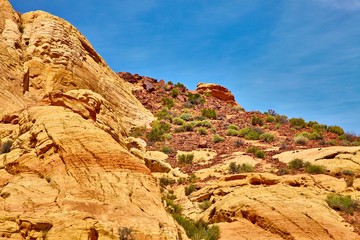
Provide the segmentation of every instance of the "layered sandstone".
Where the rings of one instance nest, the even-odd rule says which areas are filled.
[[[196,91],[200,93],[206,93],[210,94],[215,97],[226,102],[227,103],[233,105],[238,105],[235,100],[234,95],[226,88],[222,86],[217,84],[207,83],[199,83],[197,86],[197,87]]]
[[[41,11],[27,13],[21,16],[14,11],[8,1],[0,0],[0,66],[2,86],[0,90],[0,99],[2,103],[0,107],[0,134],[2,143],[9,139],[13,140],[10,151],[0,154],[0,236],[15,239],[119,239],[120,234],[128,232],[137,239],[176,239],[178,235],[178,227],[168,213],[164,210],[157,182],[143,160],[130,153],[126,137],[132,127],[148,125],[153,119],[152,114],[144,108],[132,94],[128,84],[115,74],[80,32],[64,20]]]

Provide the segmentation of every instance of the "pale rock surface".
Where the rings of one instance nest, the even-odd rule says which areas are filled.
[[[351,170],[355,172],[360,172],[360,147],[334,146],[335,147],[317,148],[303,150],[289,151],[272,156],[282,162],[287,163],[297,158],[311,163],[325,166],[327,170],[329,170],[332,172],[340,172],[343,170]]]

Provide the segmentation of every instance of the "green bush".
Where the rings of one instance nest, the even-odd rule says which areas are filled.
[[[255,126],[256,125],[262,126],[263,124],[263,120],[259,117],[255,115],[252,117],[251,123],[253,123],[251,124]]]
[[[259,138],[261,140],[269,143],[274,141],[275,138],[273,134],[269,133],[264,133],[260,135]]]
[[[239,130],[239,136],[243,137],[248,140],[259,140],[260,136],[263,132],[260,128],[248,127],[246,127]]]
[[[239,131],[237,130],[239,130],[238,126],[237,126],[234,124],[230,124],[227,129],[231,129]]]
[[[231,129],[227,129],[226,134],[228,136],[239,136],[239,131],[237,130]]]
[[[349,176],[354,176],[354,172],[350,170],[344,170],[343,169],[342,174]]]
[[[160,121],[155,121],[150,132],[146,134],[147,139],[152,142],[161,141],[164,139],[164,134],[169,132],[171,127],[172,126],[168,123]]]
[[[224,138],[223,138],[217,134],[215,134],[213,138],[213,142],[216,143],[225,141],[224,140]]]
[[[287,116],[283,115],[276,115],[275,118],[277,123],[284,124],[285,124],[289,121]]]
[[[259,149],[255,152],[255,156],[259,158],[264,158],[265,157],[265,153],[260,149]]]
[[[173,88],[171,91],[171,95],[174,99],[175,98],[179,95],[179,90],[177,88]]]
[[[187,97],[188,97],[187,102],[191,104],[189,105],[197,105],[204,104],[205,100],[205,99],[201,97],[201,95],[196,93],[196,94],[189,93]]]
[[[202,116],[210,119],[215,119],[217,118],[217,114],[215,110],[213,109],[206,108],[201,110]]]
[[[179,117],[185,121],[191,121],[193,119],[192,114],[188,113],[182,113]]]
[[[290,169],[294,169],[298,170],[302,168],[303,166],[304,168],[304,161],[301,159],[296,158],[296,159],[291,160],[288,164],[288,166]]]
[[[275,117],[274,117],[270,115],[268,116],[267,116],[265,121],[268,122],[275,122]]]
[[[211,202],[209,200],[205,200],[200,203],[199,204],[199,208],[203,210],[204,210],[208,209],[211,205]]]
[[[193,240],[217,240],[220,236],[220,231],[218,227],[219,226],[213,225],[209,227],[208,224],[201,220],[200,220],[196,222],[185,217],[179,214],[172,214],[173,218],[183,227],[188,237]]]
[[[331,132],[336,134],[340,136],[340,135],[344,134],[344,131],[341,127],[337,126],[329,126],[328,128],[328,132]]]
[[[163,146],[161,151],[166,154],[170,154],[172,151],[172,149],[171,148],[167,146]]]
[[[135,240],[134,236],[133,235],[133,230],[131,228],[125,227],[119,227],[118,232],[119,230],[119,240]]]
[[[165,107],[163,108],[156,113],[157,118],[160,119],[168,120],[172,120],[171,112],[169,111],[167,107]]]
[[[161,186],[165,186],[170,185],[175,183],[175,180],[167,177],[161,177],[159,181]]]
[[[130,136],[137,138],[141,136],[143,136],[143,135],[146,131],[146,127],[144,126],[140,127],[135,127],[131,129]]]
[[[236,162],[231,162],[229,165],[228,169],[229,173],[233,174],[237,173],[252,172],[254,170],[252,165],[251,165],[247,163],[239,164],[234,163]]]
[[[12,140],[7,140],[3,143],[1,143],[0,155],[1,154],[10,152],[13,142]]]
[[[175,85],[175,87],[180,88],[186,88],[185,85],[179,82]]]
[[[194,184],[190,184],[190,185],[185,187],[185,195],[188,196],[189,195],[196,190],[196,186]]]
[[[206,120],[201,120],[203,121],[198,121],[194,122],[194,125],[197,127],[202,127],[211,128],[212,126],[210,122]]]
[[[335,210],[342,211],[347,212],[345,213],[353,214],[353,213],[357,208],[358,210],[359,202],[357,201],[352,199],[351,196],[346,196],[339,194],[329,194],[325,200],[329,206],[330,207]]]
[[[194,158],[194,154],[192,153],[188,153],[190,154],[179,154],[177,157],[178,163],[181,164],[191,164]]]
[[[174,118],[172,122],[176,125],[182,125],[186,122],[182,119],[177,117],[178,118]]]
[[[260,149],[259,148],[255,146],[253,146],[249,147],[246,151],[248,153],[254,153],[254,155],[256,151]]]
[[[201,127],[198,129],[198,133],[201,135],[207,135],[207,132],[206,128],[202,127]]]
[[[292,118],[289,120],[291,127],[294,127],[296,129],[301,129],[305,127],[306,125],[306,123],[304,119],[300,118]]]
[[[309,139],[304,136],[295,136],[294,139],[295,144],[300,145],[306,145],[309,140]]]
[[[326,168],[324,166],[320,165],[312,164],[307,162],[307,163],[303,164],[305,165],[305,170],[307,173],[314,174],[324,174],[326,172]]]
[[[244,141],[240,139],[237,139],[234,143],[235,147],[239,147],[244,145]]]
[[[192,132],[194,127],[193,128],[193,124],[191,123],[186,123],[181,126],[177,128],[175,128],[175,132],[179,133],[180,132]]]
[[[162,105],[168,108],[168,109],[172,109],[170,108],[174,107],[175,104],[173,99],[169,98],[163,98],[162,101]]]

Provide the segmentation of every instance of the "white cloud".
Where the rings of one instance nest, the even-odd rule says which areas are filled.
[[[360,0],[318,0],[321,4],[333,7],[338,9],[349,10],[355,11],[360,10]]]

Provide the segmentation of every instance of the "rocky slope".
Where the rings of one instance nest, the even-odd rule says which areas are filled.
[[[2,85],[0,89],[0,137],[1,141],[0,170],[0,237],[11,239],[118,239],[123,235],[130,234],[137,239],[178,239],[179,227],[163,207],[158,184],[143,160],[130,153],[129,148],[144,149],[126,136],[132,127],[148,125],[152,121],[153,117],[130,92],[129,84],[115,74],[106,64],[80,32],[64,20],[41,11],[32,12],[21,15],[14,11],[8,1],[0,0],[0,68]]]
[[[360,239],[359,212],[357,206],[359,199],[360,156],[359,137],[350,133],[343,133],[339,127],[327,126],[314,122],[305,123],[300,119],[289,119],[270,110],[266,113],[244,111],[238,104],[234,104],[231,92],[225,88],[214,84],[199,84],[195,91],[188,91],[185,86],[128,73],[118,73],[133,85],[133,92],[138,98],[159,120],[146,134],[135,130],[133,134],[141,137],[149,143],[148,149],[153,151],[161,165],[170,164],[157,174],[168,197],[181,207],[183,214],[195,220],[200,219],[220,227],[220,239]],[[330,207],[329,197],[333,194],[352,200],[353,208],[348,211],[336,211]],[[159,138],[153,138],[159,123],[163,126],[169,124],[169,129]],[[242,134],[250,129],[259,133],[254,135]],[[302,166],[293,167],[292,162],[297,158]],[[183,155],[191,156],[191,161],[185,162]],[[169,199],[171,212],[175,209]],[[209,109],[214,110],[215,114],[209,114]],[[299,141],[300,137],[306,140]]]

